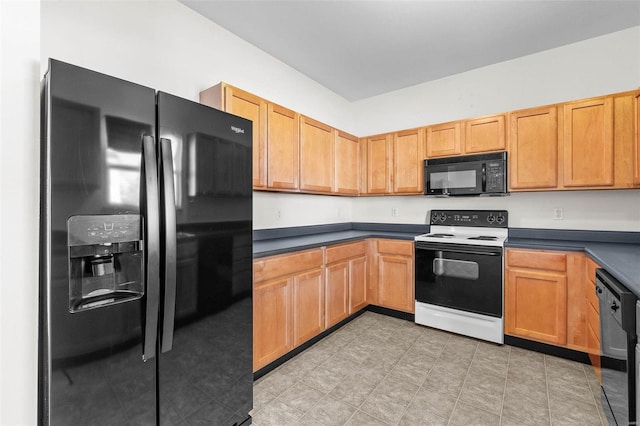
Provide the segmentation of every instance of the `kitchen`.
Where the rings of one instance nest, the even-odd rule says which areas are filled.
[[[639,87],[638,27],[472,71],[402,91],[350,103],[215,25],[177,2],[161,2],[151,7],[136,2],[130,4],[45,2],[22,5],[2,3],[3,42],[14,46],[15,62],[3,81],[3,206],[12,205],[18,212],[11,217],[3,208],[2,344],[2,410],[0,419],[3,424],[35,424],[37,320],[37,274],[33,254],[37,249],[37,162],[38,84],[48,57],[56,57],[134,81],[142,82],[196,101],[198,92],[223,80],[356,135],[366,135],[630,90]],[[462,199],[430,199],[398,196],[350,198],[311,195],[255,192],[254,229],[355,222],[426,224],[428,209],[499,209],[509,211],[509,226],[526,228],[579,229],[640,232],[639,190],[618,191],[549,192],[513,194],[508,197],[475,199],[472,206]],[[157,62],[162,50],[169,50],[172,58],[155,71],[149,62]],[[409,109],[404,104],[421,105],[421,99],[428,99],[439,108]],[[11,98],[23,109],[5,110]],[[561,209],[564,219],[554,219],[554,209]],[[8,282],[23,283],[17,292]],[[172,28],[176,35],[165,34],[163,28]],[[144,19],[155,24],[139,26]],[[5,140],[20,142],[8,147]],[[78,31],[93,37],[78,37]],[[241,55],[249,59],[233,60]],[[17,180],[24,184],[11,186]]]

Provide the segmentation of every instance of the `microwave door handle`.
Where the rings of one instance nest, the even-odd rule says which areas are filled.
[[[481,173],[482,179],[482,193],[485,193],[486,191],[486,164],[484,163],[482,163]]]

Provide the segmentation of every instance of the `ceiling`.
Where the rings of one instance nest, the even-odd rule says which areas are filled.
[[[640,1],[514,0],[437,1],[297,0],[278,1],[262,0],[178,0],[187,6],[350,101],[362,99],[481,67],[640,25]]]

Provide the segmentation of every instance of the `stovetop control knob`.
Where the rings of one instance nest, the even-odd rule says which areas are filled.
[[[500,214],[496,217],[496,221],[498,224],[502,224],[504,222],[505,218]]]
[[[495,220],[496,222],[496,216],[495,216],[492,214],[491,214],[487,216],[487,220],[490,224],[494,222]]]

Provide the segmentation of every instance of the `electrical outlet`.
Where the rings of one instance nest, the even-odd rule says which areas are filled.
[[[281,211],[279,208],[276,212],[276,219],[279,220],[281,219]]]
[[[398,209],[394,207],[394,208],[391,209],[391,213],[392,217],[397,217],[398,215]]]
[[[561,208],[555,208],[553,211],[554,219],[557,220],[563,220],[564,218],[563,209]]]

